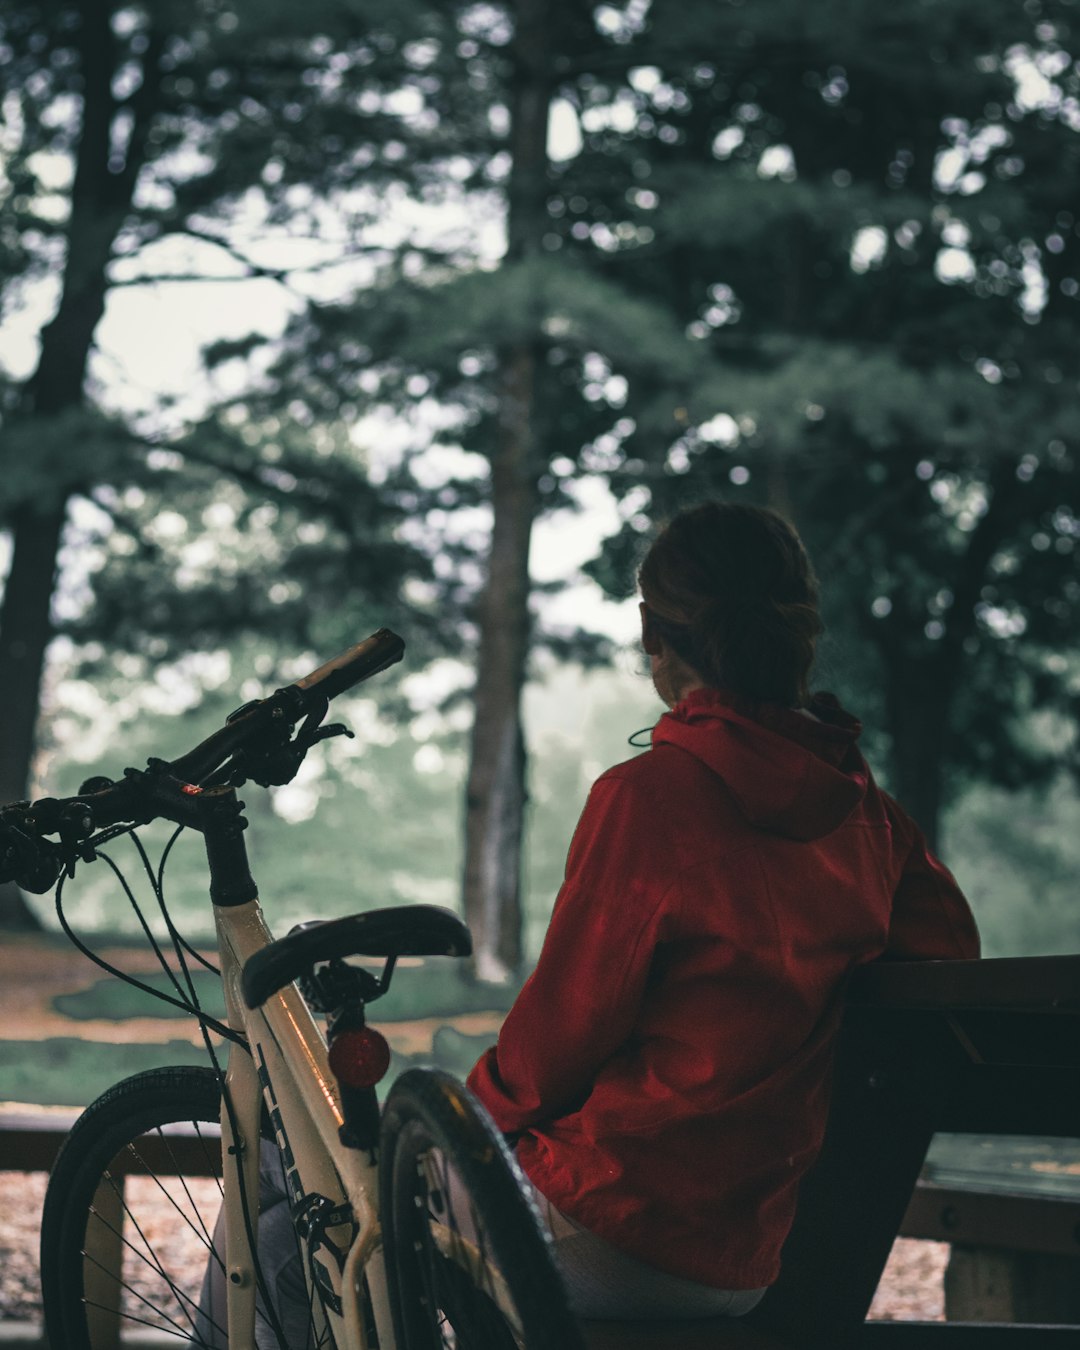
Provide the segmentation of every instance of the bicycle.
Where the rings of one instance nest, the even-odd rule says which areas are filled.
[[[47,1337],[56,1350],[108,1350],[143,1328],[207,1350],[248,1350],[267,1344],[299,1350],[262,1266],[269,1255],[260,1217],[259,1188],[276,1163],[300,1263],[303,1343],[338,1350],[575,1350],[583,1344],[552,1261],[549,1237],[505,1140],[463,1085],[439,1070],[409,1069],[393,1083],[381,1114],[374,1088],[389,1068],[389,1046],[365,1018],[365,1007],[386,992],[399,957],[470,954],[469,930],[454,913],[428,904],[382,909],[309,925],[275,941],[265,923],[248,862],[238,787],[249,781],[265,787],[290,781],[313,744],[348,729],[323,723],[331,698],[401,659],[403,640],[385,628],[299,681],[235,711],[221,728],[180,759],[85,783],[79,796],[17,804],[0,811],[0,874],[40,893],[57,881],[57,907],[66,932],[99,965],[138,984],[84,946],[63,916],[62,887],[77,865],[96,860],[109,840],[159,818],[203,834],[220,966],[206,962],[173,926],[161,880],[174,833],[156,872],[137,844],[166,924],[175,964],[168,963],[139,908],[140,920],[175,988],[166,998],[198,1017],[213,1066],[153,1070],[125,1079],[94,1102],[76,1122],[52,1170],[42,1217],[41,1272]],[[201,1006],[192,972],[196,960],[219,974],[228,1018],[219,1022]],[[226,1289],[224,1318],[205,1293],[214,1281]],[[194,1236],[196,1258],[176,1252],[181,1229]],[[379,975],[345,957],[382,960]],[[230,1047],[224,1068],[211,1032]],[[325,1036],[314,1015],[327,1016]]]

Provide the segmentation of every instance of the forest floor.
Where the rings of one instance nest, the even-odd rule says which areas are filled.
[[[38,1281],[38,1248],[41,1209],[46,1181],[44,1176],[0,1172],[0,1322],[41,1322],[40,1291]],[[944,1319],[944,1273],[949,1251],[949,1245],[898,1238],[880,1284],[870,1314],[872,1318],[893,1321],[936,1321]]]

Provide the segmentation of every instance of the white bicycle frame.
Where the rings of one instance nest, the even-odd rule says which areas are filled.
[[[325,1196],[332,1206],[349,1204],[356,1229],[353,1239],[346,1225],[338,1225],[347,1251],[342,1271],[324,1262],[326,1275],[341,1303],[340,1315],[312,1287],[312,1263],[320,1260],[318,1251],[309,1255],[303,1235],[304,1265],[317,1338],[324,1318],[338,1350],[371,1350],[363,1307],[369,1297],[380,1350],[396,1350],[384,1266],[378,1212],[377,1168],[364,1150],[345,1147],[338,1136],[344,1119],[338,1087],[328,1065],[326,1041],[295,985],[289,985],[254,1012],[244,1004],[239,977],[245,961],[272,940],[257,899],[237,906],[215,907],[221,973],[230,1027],[247,1036],[251,1054],[234,1047],[229,1056],[221,1123],[222,1133],[228,1333],[230,1350],[254,1350],[256,1282],[255,1262],[248,1239],[239,1173],[242,1168],[249,1223],[257,1235],[261,1115],[264,1097],[284,1163],[291,1210],[300,1196]]]

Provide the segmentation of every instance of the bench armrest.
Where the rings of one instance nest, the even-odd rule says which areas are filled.
[[[853,976],[848,991],[848,1003],[860,1006],[933,1011],[952,1011],[982,1009],[1010,1009],[1051,1012],[1080,1012],[1080,955],[1070,955],[954,961],[877,961],[858,970]]]

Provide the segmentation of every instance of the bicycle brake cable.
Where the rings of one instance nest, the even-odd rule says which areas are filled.
[[[185,998],[173,971],[168,966],[157,940],[153,936],[131,887],[118,864],[108,853],[100,851],[97,844],[125,833],[132,834],[131,827],[121,828],[115,827],[87,842],[94,847],[95,856],[105,861],[120,884],[161,966],[171,978],[181,997],[175,998],[114,965],[83,942],[71,926],[63,907],[63,896],[68,874],[62,874],[56,887],[55,906],[58,920],[64,933],[76,948],[102,970],[129,985],[196,1018],[202,1025],[234,1043],[247,1048],[247,1041],[243,1035],[206,1012],[197,1003]]]

